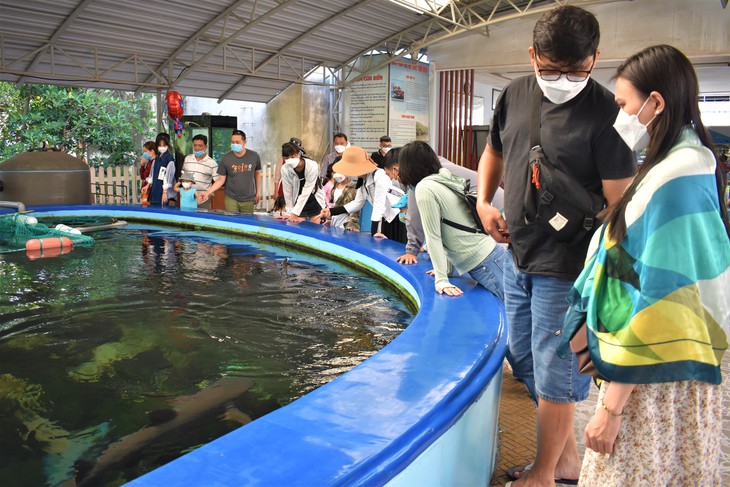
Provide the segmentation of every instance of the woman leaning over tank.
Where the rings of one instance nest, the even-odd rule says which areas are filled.
[[[309,218],[312,222],[319,223],[319,214],[326,206],[325,199],[319,176],[319,165],[315,161],[305,158],[301,147],[292,142],[282,144],[282,156],[284,162],[281,169],[281,178],[283,190],[290,221],[303,221]]]
[[[586,453],[580,479],[580,485],[630,485],[653,486],[684,485],[720,485],[720,444],[722,437],[721,359],[728,345],[726,335],[730,321],[730,245],[727,215],[722,209],[721,177],[707,132],[699,116],[697,78],[689,60],[674,47],[664,45],[650,47],[630,57],[617,69],[615,98],[621,109],[614,126],[631,150],[647,149],[645,161],[615,208],[609,209],[605,226],[597,231],[588,254],[589,258],[570,295],[571,308],[566,317],[562,336],[571,337],[585,322],[591,359],[604,381],[596,410],[585,430]]]

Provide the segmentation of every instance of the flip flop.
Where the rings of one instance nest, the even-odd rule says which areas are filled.
[[[524,464],[513,466],[508,469],[506,473],[507,477],[512,481],[518,480],[520,475],[524,472],[528,471],[533,467],[533,462],[528,464]]]
[[[524,472],[529,471],[533,466],[532,462],[531,464],[517,465],[509,468],[506,473],[507,477],[512,481],[518,480],[520,475]],[[571,486],[578,485],[578,479],[571,479],[555,478],[556,487],[567,486]],[[505,484],[505,487],[512,484],[510,483]]]
[[[556,487],[565,487],[570,486],[577,485],[577,480],[563,479],[563,481],[559,482],[560,481],[556,481]],[[506,487],[511,487],[514,481],[509,481],[503,486]]]

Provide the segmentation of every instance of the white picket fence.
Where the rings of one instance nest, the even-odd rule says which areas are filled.
[[[117,166],[115,167],[90,167],[91,183],[91,191],[95,204],[137,205],[141,203],[141,190],[142,182],[139,177],[139,166]],[[275,190],[274,169],[271,163],[265,163],[262,178],[262,197],[255,209],[268,211],[272,208],[275,197]]]

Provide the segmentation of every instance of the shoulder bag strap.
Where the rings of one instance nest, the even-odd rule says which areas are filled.
[[[442,217],[441,222],[456,229],[464,231],[475,234],[481,234],[483,233],[480,229],[468,226],[463,225],[453,221],[446,219]]]
[[[533,92],[531,111],[530,142],[530,148],[541,145],[541,114],[542,92],[538,84],[535,84]]]

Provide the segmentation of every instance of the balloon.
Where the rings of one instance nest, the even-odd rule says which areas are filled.
[[[179,92],[172,90],[167,93],[166,98],[166,105],[168,116],[174,121],[174,130],[178,137],[182,137],[182,124],[180,120],[184,113],[184,101],[182,96]]]

